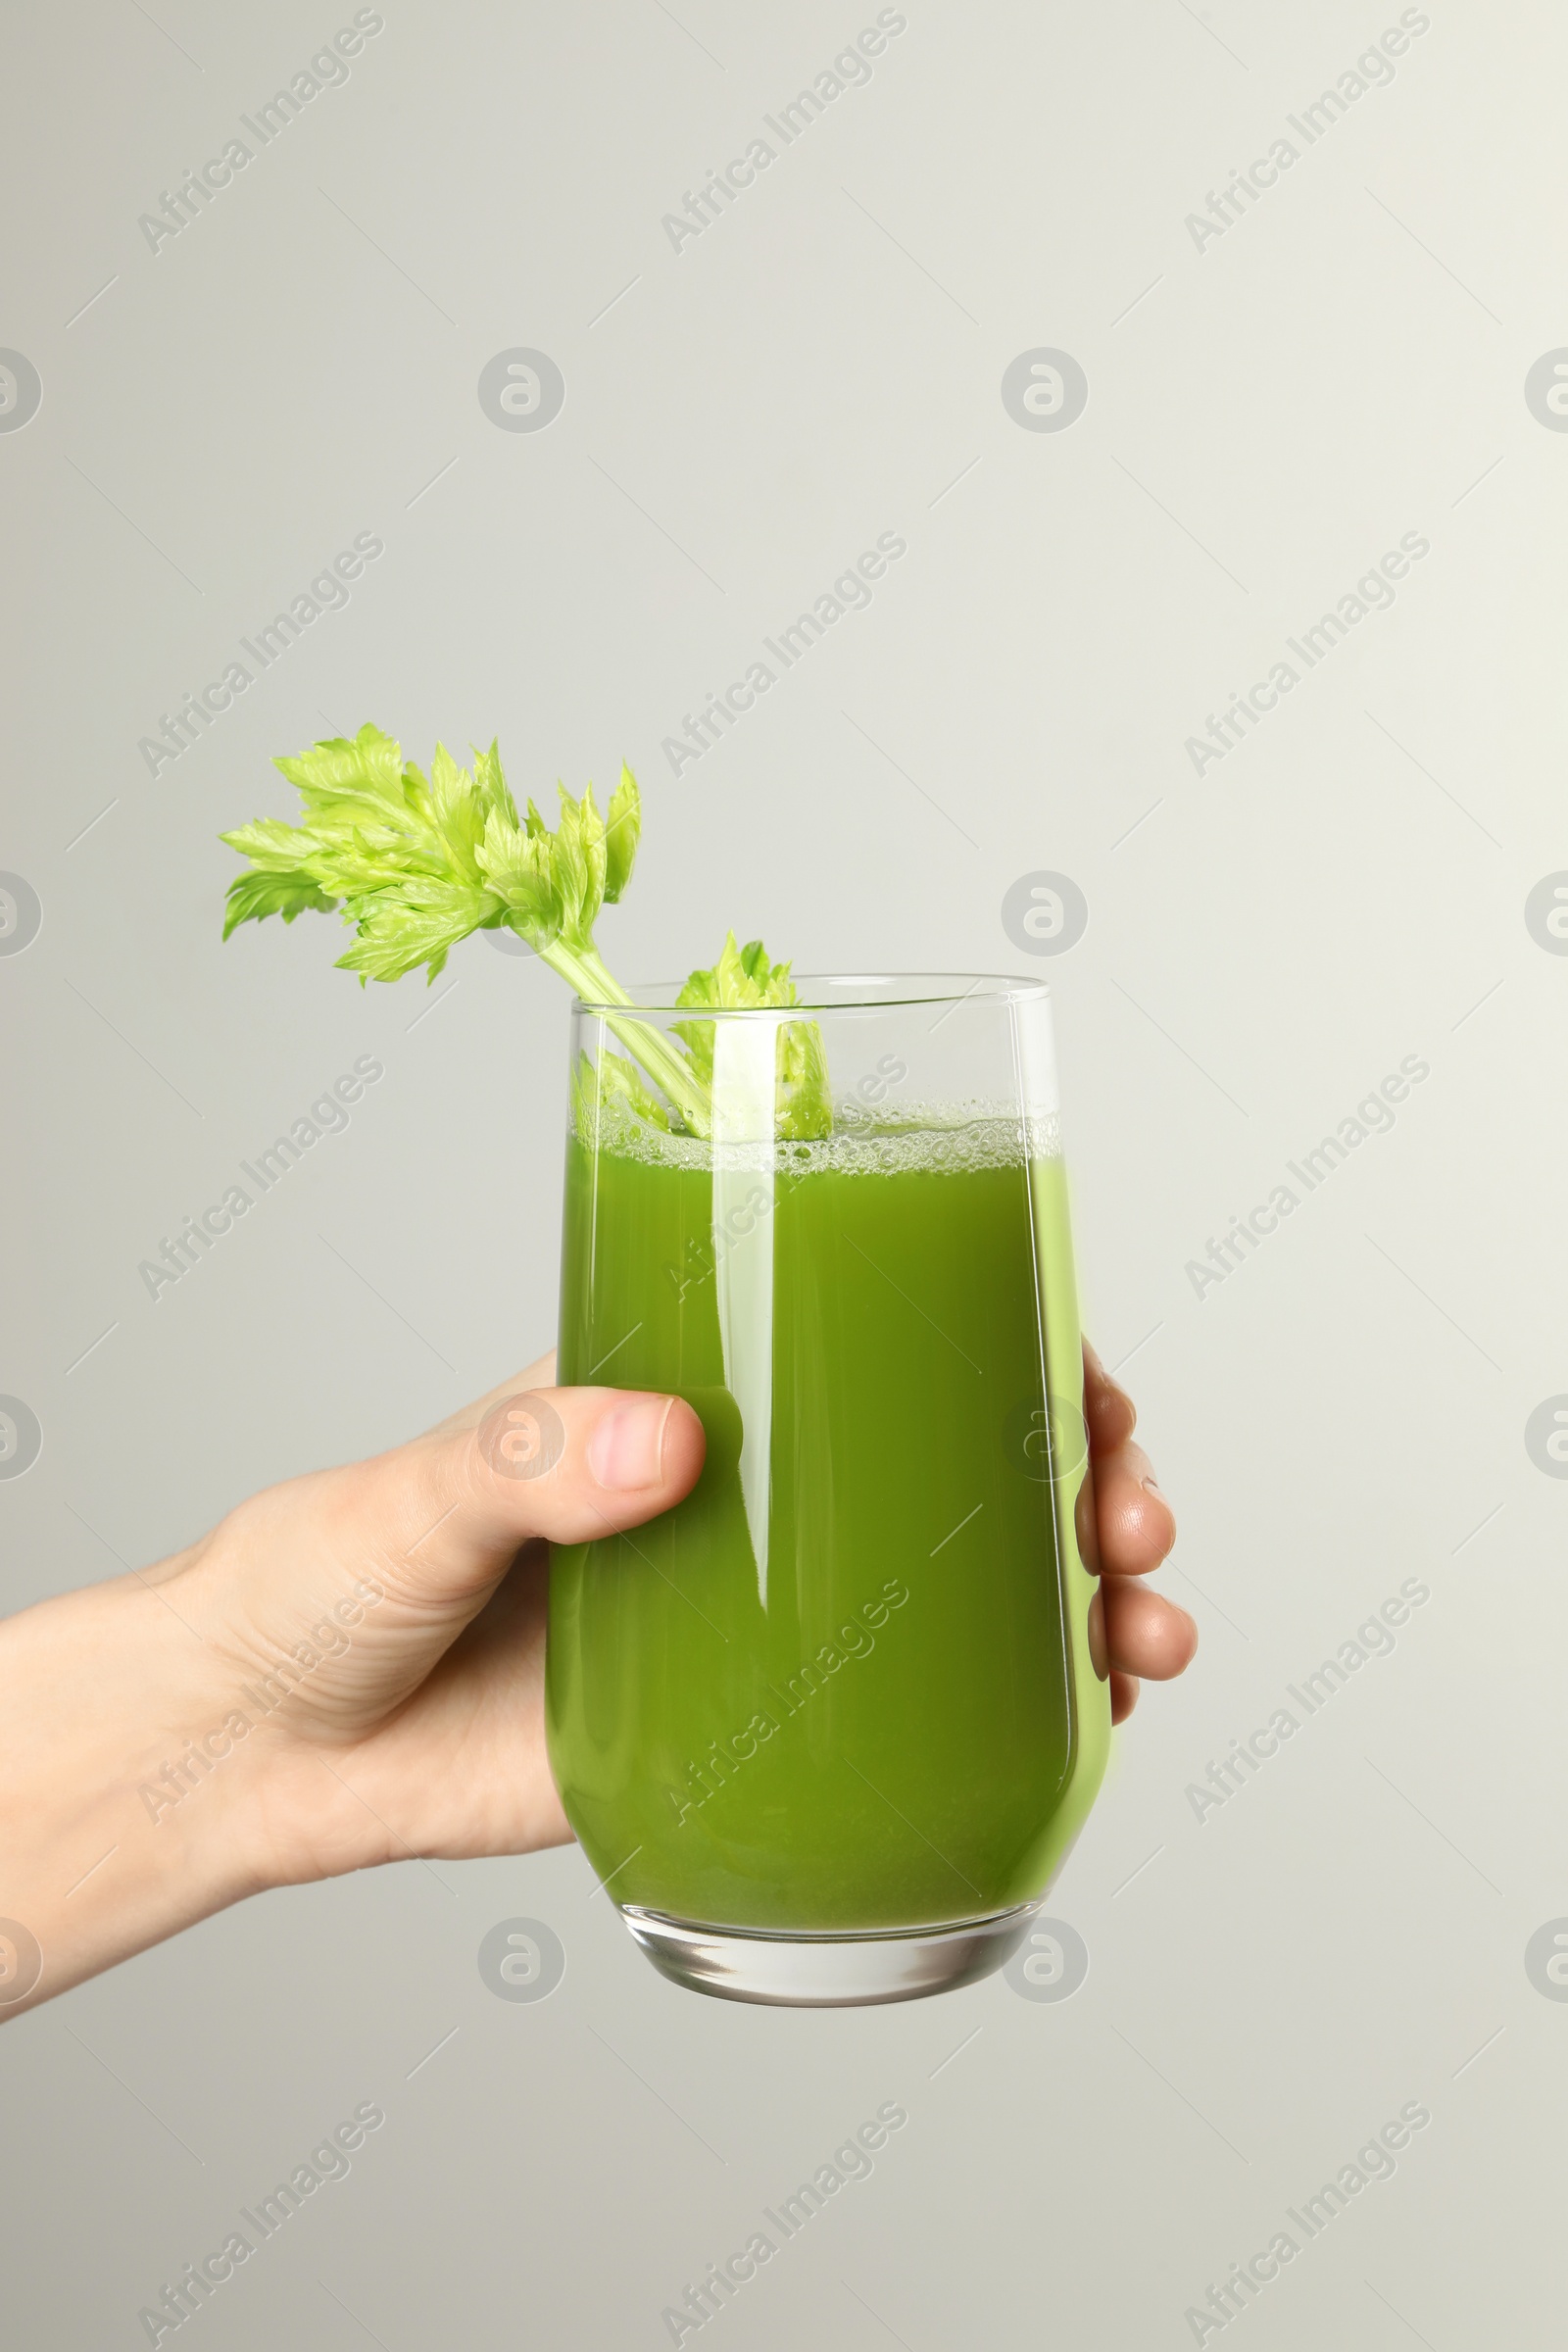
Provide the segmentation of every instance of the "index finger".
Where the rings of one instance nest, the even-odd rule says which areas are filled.
[[[1083,1342],[1084,1369],[1084,1409],[1092,1456],[1111,1453],[1130,1439],[1136,1426],[1137,1414],[1132,1399],[1105,1369],[1088,1339]]]
[[[555,1387],[556,1350],[552,1349],[523,1370],[444,1418],[424,1434],[433,1437],[467,1428],[477,1428],[496,1404],[520,1392],[531,1392]]]

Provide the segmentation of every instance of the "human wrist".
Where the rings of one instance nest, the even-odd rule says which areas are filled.
[[[7,1726],[4,1787],[9,1823],[0,1859],[0,1914],[24,1932],[4,1931],[12,1973],[0,1986],[0,2020],[17,2013],[273,1882],[250,1776],[204,1776],[190,1759],[210,1727],[222,1722],[233,1670],[211,1624],[222,1569],[192,1556],[190,1562],[73,1592],[21,1612],[0,1626],[0,1718]]]

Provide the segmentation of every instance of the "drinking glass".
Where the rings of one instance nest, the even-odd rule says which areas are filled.
[[[707,1464],[690,1496],[652,1523],[553,1553],[547,1657],[549,1754],[568,1819],[640,1946],[676,1983],[727,1997],[799,2006],[912,1998],[975,1980],[1008,1959],[1087,1815],[1105,1766],[1110,1717],[1094,1560],[1082,1364],[1048,993],[1041,981],[960,974],[808,978],[789,1009],[681,1009],[672,987],[641,989],[627,1005],[574,1005],[558,1378],[679,1394],[704,1421]],[[681,1072],[710,1071],[700,1113]]]

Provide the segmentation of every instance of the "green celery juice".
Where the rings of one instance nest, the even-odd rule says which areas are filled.
[[[1018,1119],[941,1112],[895,1127],[737,1152],[715,1177],[711,1147],[636,1128],[567,1141],[559,1380],[678,1392],[701,1413],[709,1446],[703,1477],[684,1503],[631,1534],[555,1550],[549,1606],[548,1713],[551,1760],[569,1819],[614,1899],[689,1921],[753,1930],[841,1933],[962,1922],[1029,1900],[1041,1891],[1089,1810],[1108,1746],[1108,1697],[1088,1654],[1092,1581],[1077,1548],[1084,1461],[1080,1343],[1062,1163],[1029,1148]]]

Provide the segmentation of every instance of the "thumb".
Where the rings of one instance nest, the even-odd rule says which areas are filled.
[[[389,1594],[427,1607],[476,1598],[503,1576],[522,1544],[537,1537],[573,1544],[642,1524],[688,1494],[704,1467],[706,1441],[702,1423],[692,1406],[675,1396],[591,1387],[519,1389],[495,1400],[468,1426],[437,1430],[364,1467],[372,1487],[373,1546],[384,1563]]]

